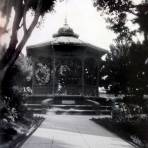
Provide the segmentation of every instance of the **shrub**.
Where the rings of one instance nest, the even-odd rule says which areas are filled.
[[[115,103],[114,105],[113,103],[112,110],[112,114],[111,112],[112,118],[115,122],[122,122],[128,120],[128,115],[130,114],[129,109],[126,105],[127,104],[121,103]]]
[[[114,103],[112,107],[112,119],[116,122],[124,122],[132,120],[142,120],[142,118],[141,114],[143,113],[143,109],[142,106],[135,104],[128,104],[121,102],[117,102],[119,103]]]

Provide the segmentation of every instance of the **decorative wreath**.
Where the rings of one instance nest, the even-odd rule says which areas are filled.
[[[46,64],[38,63],[37,66],[37,70],[35,72],[35,77],[39,85],[47,84],[49,82],[51,74],[50,76],[50,70]]]

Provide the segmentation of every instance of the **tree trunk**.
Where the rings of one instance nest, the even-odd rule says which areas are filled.
[[[2,83],[6,73],[6,68],[2,69],[0,69],[0,97],[2,93]]]
[[[145,31],[144,34],[144,42],[146,42],[147,44],[148,40],[148,32]]]
[[[9,61],[9,60],[15,51],[15,49],[17,45],[18,41],[17,37],[19,28],[21,26],[19,26],[21,22],[23,14],[23,5],[21,0],[18,0],[17,3],[17,4],[15,8],[15,14],[12,27],[12,33],[9,45],[6,52],[1,61],[1,66],[4,67]]]
[[[19,56],[24,46],[29,38],[31,34],[38,22],[40,15],[40,10],[42,5],[41,4],[41,0],[39,0],[37,8],[35,12],[35,15],[33,20],[31,24],[27,30],[28,31],[24,32],[24,35],[22,39],[18,45],[16,44],[18,43],[17,38],[17,33],[23,14],[21,13],[22,11],[18,11],[17,10],[17,9],[20,10],[20,9],[22,5],[23,4],[19,3],[20,0],[18,0],[18,8],[17,6],[16,10],[16,14],[15,17],[13,24],[11,40],[8,48],[6,53],[5,53],[4,57],[0,63],[0,96],[2,92],[2,87],[3,79],[4,79],[6,74],[11,67],[15,62]],[[6,59],[6,63],[5,61]],[[18,13],[20,14],[17,14]]]

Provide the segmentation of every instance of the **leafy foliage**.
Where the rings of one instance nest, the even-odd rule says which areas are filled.
[[[136,43],[132,43],[131,45],[126,44],[126,45],[117,44],[116,46],[112,46],[111,48],[111,52],[109,53],[108,54],[104,63],[102,66],[101,70],[102,80],[102,85],[110,92],[117,94],[124,94],[141,95],[147,91],[147,87],[148,81],[147,82],[148,71],[147,66],[145,63],[148,54],[147,47],[146,45],[143,45],[139,43],[135,44]]]
[[[148,40],[148,4],[146,3],[147,4],[142,4],[138,6],[137,7],[137,12],[138,10],[137,18],[132,22],[134,23],[138,23],[139,25],[139,31],[145,32],[144,33],[144,37],[147,42]]]
[[[128,65],[127,61],[128,57],[127,58],[128,50],[125,46],[117,45],[117,47],[113,46],[111,48],[111,52],[108,53],[106,57],[106,60],[102,66],[101,71],[102,79],[102,83],[105,88],[110,92],[114,92],[115,94],[122,93],[127,91],[127,79],[126,75],[127,71],[127,65]],[[126,48],[126,52],[125,50]],[[122,53],[121,51],[122,49]]]
[[[100,10],[105,10],[105,12],[109,14],[109,13],[113,13],[117,12],[115,13],[126,11],[133,7],[133,4],[131,0],[123,0],[125,1],[121,0],[95,0],[94,3],[95,6],[97,6],[97,9]]]
[[[1,97],[3,104],[3,109],[6,111],[0,111],[1,113],[1,119],[6,118],[7,119],[11,121],[14,121],[18,119],[22,118],[25,113],[26,109],[24,105],[24,88],[29,84],[28,81],[27,77],[30,75],[30,70],[28,65],[26,62],[26,58],[22,55],[17,61],[15,65],[14,65],[10,68],[8,73],[6,75],[4,80],[3,78],[2,89]],[[3,118],[2,117],[3,115]]]
[[[98,9],[96,10],[101,11],[104,13],[102,14],[107,14],[107,19],[106,19],[109,24],[109,28],[115,32],[118,35],[116,40],[118,41],[122,41],[123,39],[129,42],[133,41],[132,40],[132,38],[136,33],[137,31],[144,32],[144,34],[148,32],[147,30],[148,26],[147,28],[148,10],[148,5],[147,3],[139,4],[138,5],[134,4],[133,0],[94,0],[94,6]],[[139,25],[139,29],[131,30],[128,26],[127,24],[128,20],[128,14],[134,15],[134,17],[135,17],[133,21],[129,21],[132,23],[136,23]],[[146,34],[145,36],[145,40],[147,40]]]
[[[8,32],[8,28],[9,29],[11,33],[10,42],[8,43],[8,47],[6,48],[4,53],[0,60],[0,91],[1,99],[3,103],[5,108],[10,108],[10,113],[13,108],[18,112],[16,113],[24,113],[22,112],[21,112],[22,106],[21,104],[23,99],[22,92],[19,91],[22,90],[22,84],[27,83],[26,80],[26,76],[28,76],[28,71],[23,69],[26,69],[25,65],[23,56],[19,56],[22,50],[25,44],[29,38],[33,30],[38,23],[40,18],[44,16],[44,14],[53,10],[54,4],[56,0],[0,0],[0,18],[3,18],[4,22],[3,26],[0,26],[0,37],[4,34]],[[33,16],[32,22],[27,23],[27,14],[30,9],[33,13],[32,18]],[[23,32],[21,40],[18,40],[18,35],[20,30],[24,31]],[[12,26],[7,27],[10,21],[10,18],[12,18]],[[19,57],[19,59],[14,66],[15,60]],[[13,17],[10,17],[12,13],[12,10],[14,10]],[[7,109],[6,110],[9,112]]]
[[[97,8],[97,10],[101,11],[105,14],[107,14],[107,19],[106,19],[109,24],[109,28],[115,32],[115,33],[119,34],[117,39],[119,40],[126,39],[128,36],[128,40],[131,40],[131,35],[129,34],[130,30],[129,29],[126,25],[127,21],[127,14],[128,12],[132,12],[134,10],[131,10],[134,6],[133,2],[130,0],[124,0],[126,1],[120,0],[97,0],[95,1],[94,2],[94,6],[98,7]]]
[[[48,12],[52,10],[53,10],[54,2],[53,0],[42,0],[41,4],[42,6],[40,11],[41,15],[43,15]],[[33,0],[29,1],[29,3],[28,0],[25,0],[26,3],[28,2],[28,9],[29,8],[30,8],[34,11],[37,9],[38,3],[39,0]]]

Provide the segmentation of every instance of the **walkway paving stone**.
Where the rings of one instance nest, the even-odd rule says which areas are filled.
[[[90,120],[93,116],[87,116],[67,115],[62,115],[48,114],[44,117],[46,118],[44,122],[42,124],[33,134],[24,144],[21,148],[132,148],[134,147],[114,134],[108,131],[99,125],[95,124],[94,122]]]

